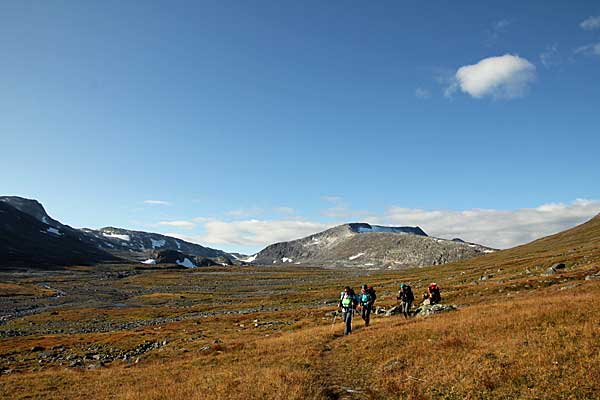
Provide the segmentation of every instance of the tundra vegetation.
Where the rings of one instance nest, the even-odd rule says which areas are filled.
[[[0,303],[3,319],[0,329],[0,398],[19,399],[186,399],[203,398],[232,399],[597,399],[600,374],[600,217],[585,224],[530,244],[465,261],[441,266],[396,270],[325,269],[289,266],[212,267],[183,270],[140,269],[136,266],[110,265],[73,268],[54,272],[0,273]],[[394,305],[399,282],[410,283],[418,299],[432,280],[442,287],[443,303],[457,305],[457,311],[406,320],[398,316],[373,315],[371,326],[366,329],[357,317],[353,334],[344,338],[340,318],[332,325],[338,295],[343,285],[373,284],[378,293],[377,306],[388,308]],[[565,263],[564,267],[548,270],[554,263]]]

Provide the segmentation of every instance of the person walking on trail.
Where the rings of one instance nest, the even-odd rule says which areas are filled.
[[[338,305],[342,309],[342,313],[343,319],[345,326],[344,331],[344,335],[350,334],[352,330],[352,319],[356,306],[358,302],[357,297],[352,289],[348,286],[346,286],[343,291],[340,295],[340,299]]]
[[[401,301],[401,310],[405,318],[408,319],[410,315],[410,309],[412,304],[414,300],[414,296],[411,288],[408,284],[400,283],[400,289],[398,293],[397,299]]]
[[[365,283],[361,289],[361,293],[359,296],[360,300],[361,312],[361,317],[365,322],[365,326],[369,326],[371,310],[372,310],[374,299],[372,295],[372,292]]]
[[[441,295],[439,286],[434,282],[435,283],[431,283],[428,287],[428,291],[426,295],[426,298],[428,298],[431,305],[436,304],[441,302]]]

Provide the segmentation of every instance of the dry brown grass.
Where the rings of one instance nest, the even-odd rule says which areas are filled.
[[[51,296],[56,293],[52,290],[29,284],[23,283],[16,283],[0,282],[0,297],[27,296]]]

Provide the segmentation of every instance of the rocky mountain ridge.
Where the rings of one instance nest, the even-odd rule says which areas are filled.
[[[301,239],[273,244],[245,260],[257,264],[291,264],[358,267],[385,267],[396,268],[412,266],[438,265],[491,253],[496,250],[484,246],[457,240],[448,240],[428,236],[420,227],[392,227],[372,225],[365,223],[348,223]]]

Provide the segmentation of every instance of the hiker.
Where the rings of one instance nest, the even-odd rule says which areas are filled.
[[[400,283],[400,289],[398,293],[397,299],[401,301],[401,310],[405,318],[408,319],[410,315],[410,310],[412,303],[414,300],[414,296],[411,288],[408,284]]]
[[[428,286],[428,291],[425,296],[426,299],[429,299],[429,304],[433,305],[434,304],[441,302],[441,298],[440,289],[436,282],[432,283]]]
[[[343,320],[345,325],[344,331],[344,335],[350,334],[352,330],[352,317],[356,307],[358,303],[357,297],[353,289],[348,286],[345,286],[343,292],[341,292],[338,307],[341,307],[342,309]]]
[[[364,284],[361,288],[361,293],[359,296],[360,300],[361,312],[361,317],[365,322],[365,326],[369,326],[370,319],[370,315],[372,310],[374,300],[372,294],[372,290],[369,290],[368,285]]]

